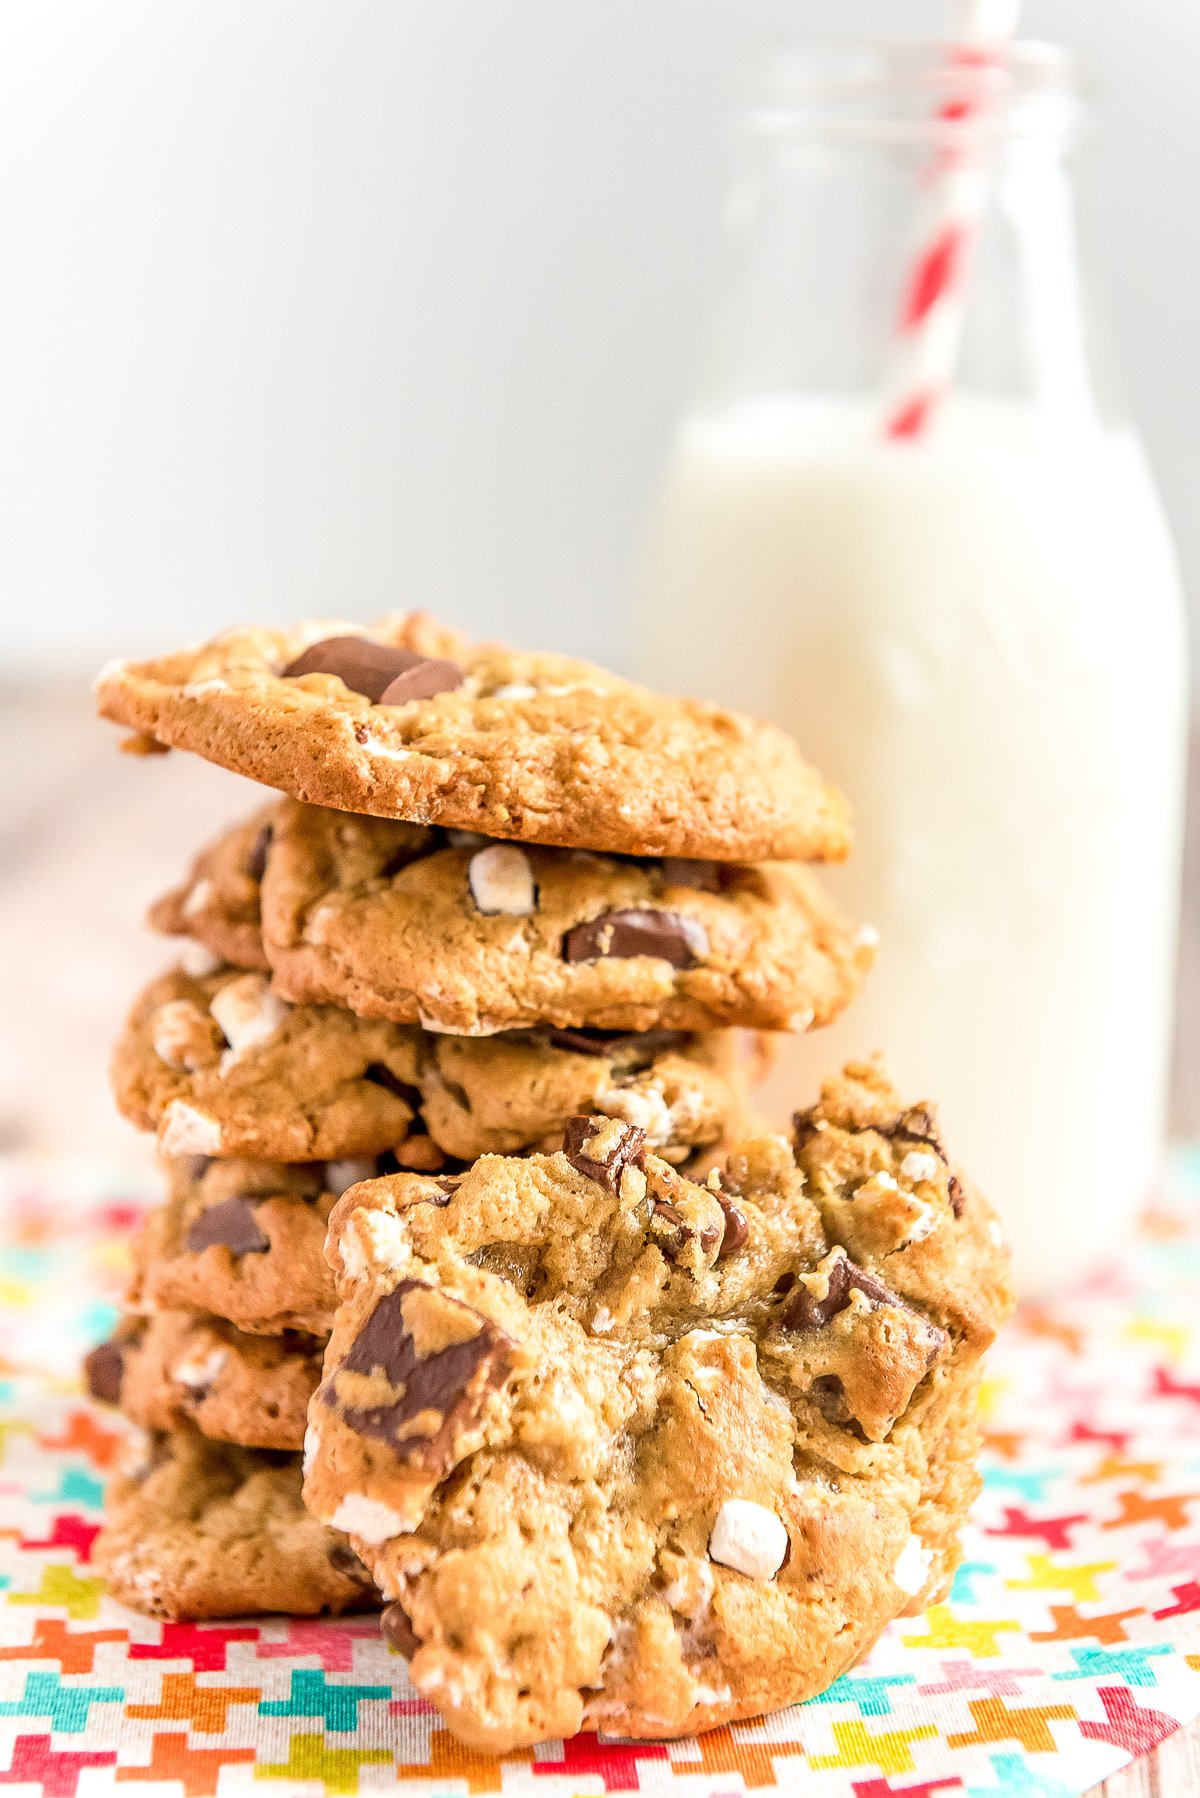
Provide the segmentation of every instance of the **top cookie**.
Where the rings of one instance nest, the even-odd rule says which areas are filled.
[[[980,1357],[1011,1305],[1004,1250],[986,1203],[949,1164],[928,1107],[905,1108],[877,1065],[858,1065],[829,1086],[794,1138],[763,1137],[732,1153],[727,1172],[697,1185],[648,1151],[641,1132],[612,1117],[576,1118],[559,1153],[520,1160],[485,1157],[453,1182],[403,1174],[351,1187],[331,1214],[327,1251],[340,1296],[321,1387],[310,1404],[304,1495],[315,1517],[347,1532],[391,1605],[384,1632],[411,1660],[410,1678],[463,1741],[497,1751],[594,1726],[612,1734],[671,1738],[810,1697],[861,1655],[889,1619],[945,1592],[957,1557],[957,1529],[977,1487],[975,1398]]]
[[[581,661],[549,654],[474,647],[422,614],[388,616],[369,628],[324,620],[286,630],[239,627],[203,645],[147,662],[108,664],[96,682],[100,713],[163,744],[186,749],[299,798],[347,811],[472,830],[500,838],[634,854],[742,861],[845,858],[850,844],[848,808],[781,730],[705,702],[665,698]]]

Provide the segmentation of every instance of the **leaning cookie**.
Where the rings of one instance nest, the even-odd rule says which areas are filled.
[[[85,1375],[92,1398],[119,1406],[128,1418],[148,1430],[172,1430],[193,1424],[208,1438],[254,1448],[297,1450],[302,1447],[308,1401],[319,1380],[324,1341],[297,1333],[279,1336],[246,1335],[224,1320],[186,1312],[166,1312],[149,1319],[125,1318],[109,1340],[91,1351],[85,1362]]]
[[[279,992],[293,1000],[345,1004],[361,1015],[420,1022],[437,1031],[474,1035],[541,1025],[640,1031],[658,1027],[704,1029],[725,1026],[802,1030],[834,1019],[857,992],[873,958],[872,934],[853,928],[806,869],[789,863],[751,867],[705,862],[620,857],[475,839],[450,845],[433,832],[284,801],[274,811],[262,885],[263,947]]]
[[[674,1737],[811,1697],[862,1655],[888,1620],[946,1592],[958,1553],[958,1529],[977,1487],[975,1399],[980,1357],[1010,1307],[1006,1258],[984,1201],[948,1163],[929,1108],[906,1109],[877,1066],[851,1067],[805,1118],[796,1151],[779,1136],[750,1142],[702,1186],[649,1153],[638,1130],[609,1117],[579,1118],[558,1155],[483,1159],[456,1181],[401,1174],[350,1189],[332,1214],[328,1247],[340,1301],[306,1445],[305,1498],[315,1515],[349,1534],[389,1601],[384,1630],[411,1662],[410,1676],[461,1740],[494,1753],[594,1726],[616,1735]]]
[[[344,1537],[315,1523],[302,1504],[299,1457],[216,1444],[191,1431],[151,1436],[144,1447],[134,1448],[106,1494],[105,1522],[93,1550],[93,1563],[115,1598],[149,1615],[169,1619],[210,1619],[274,1611],[309,1615],[375,1607],[379,1599],[367,1572]]]
[[[529,1033],[474,1039],[433,1035],[415,1026],[363,1018],[336,1006],[288,1005],[260,975],[227,969],[200,978],[175,970],[150,985],[135,1006],[113,1058],[113,1087],[119,1110],[140,1128],[157,1130],[163,1154],[242,1157],[293,1162],[392,1154],[401,1166],[428,1171],[490,1151],[542,1146],[580,1108],[610,1110],[640,1124],[669,1159],[679,1161],[726,1140],[744,1117],[747,1076],[734,1033]]]
[[[844,858],[850,841],[847,807],[782,731],[711,704],[665,698],[586,663],[555,655],[477,648],[422,615],[393,615],[369,628],[321,620],[287,630],[233,629],[205,645],[142,663],[111,663],[96,682],[100,713],[163,744],[183,748],[304,800],[348,811],[481,831],[489,836],[642,855],[704,857],[736,861]]]

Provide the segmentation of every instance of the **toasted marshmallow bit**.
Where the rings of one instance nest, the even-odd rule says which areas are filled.
[[[200,1391],[210,1388],[215,1382],[225,1364],[227,1357],[226,1350],[214,1347],[203,1355],[196,1355],[177,1364],[172,1371],[172,1378],[192,1391]]]
[[[537,899],[532,868],[525,853],[516,845],[497,843],[478,851],[471,859],[467,873],[471,895],[479,911],[486,915],[528,916],[535,910]]]
[[[311,1423],[306,1427],[303,1444],[302,1469],[303,1475],[307,1477],[311,1471],[317,1455],[320,1449],[321,1437],[319,1430]]]
[[[376,1161],[372,1159],[343,1159],[327,1161],[325,1165],[324,1179],[325,1189],[339,1197],[354,1185],[376,1176]]]
[[[211,1156],[219,1153],[222,1139],[221,1125],[216,1119],[181,1100],[172,1100],[165,1110],[159,1133],[160,1146],[164,1154],[171,1156],[199,1155]]]
[[[919,1151],[909,1151],[903,1158],[900,1164],[900,1172],[903,1177],[914,1182],[928,1181],[935,1178],[940,1164],[938,1157],[931,1153]]]
[[[892,1570],[892,1581],[902,1591],[911,1596],[916,1596],[924,1587],[928,1580],[933,1557],[932,1551],[924,1545],[918,1536],[910,1532]]]
[[[210,1010],[236,1056],[267,1041],[281,1027],[291,1008],[272,991],[266,978],[257,974],[246,974],[224,986],[214,995],[210,1003]]]
[[[369,1544],[378,1545],[400,1534],[408,1533],[410,1527],[399,1513],[381,1502],[365,1495],[352,1493],[342,1499],[333,1515],[326,1520],[330,1527],[359,1538]]]
[[[536,696],[537,688],[525,682],[508,682],[496,688],[488,697],[499,699],[528,699]]]
[[[785,1525],[775,1513],[752,1500],[730,1499],[721,1504],[710,1538],[708,1551],[711,1559],[753,1578],[763,1580],[772,1578],[782,1565],[788,1549],[789,1538]]]
[[[151,1039],[154,1052],[162,1062],[173,1068],[192,1071],[216,1060],[212,1028],[202,1008],[189,999],[170,1000],[158,1008],[151,1020]]]

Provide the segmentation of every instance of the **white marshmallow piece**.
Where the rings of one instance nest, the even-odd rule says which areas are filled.
[[[210,1011],[236,1055],[240,1055],[268,1040],[281,1027],[291,1008],[273,992],[263,975],[247,974],[231,982],[216,993],[210,1003]]]
[[[711,1559],[755,1579],[766,1580],[773,1577],[784,1561],[789,1541],[787,1529],[776,1514],[756,1502],[743,1499],[729,1499],[721,1505],[710,1538],[708,1551]]]
[[[528,916],[536,909],[536,890],[532,868],[526,855],[519,847],[509,844],[495,844],[477,852],[470,861],[467,872],[471,895],[479,911],[486,915]]]
[[[165,1111],[159,1134],[159,1142],[163,1153],[169,1156],[199,1155],[210,1156],[219,1153],[222,1139],[221,1125],[218,1121],[182,1100],[170,1101]]]
[[[904,1178],[917,1182],[927,1181],[935,1178],[939,1167],[939,1160],[933,1153],[910,1150],[903,1158],[900,1164],[900,1173]]]
[[[213,883],[210,879],[202,878],[190,889],[182,905],[182,912],[185,917],[191,917],[206,908],[212,899],[214,890]]]
[[[342,1499],[333,1515],[326,1520],[329,1526],[373,1545],[379,1545],[397,1535],[409,1533],[409,1527],[403,1517],[390,1507],[363,1494],[350,1494]]]
[[[205,945],[192,939],[186,939],[181,947],[178,964],[182,972],[193,978],[203,978],[216,972],[223,964],[221,958]]]
[[[212,1348],[204,1355],[191,1358],[176,1365],[172,1373],[173,1380],[196,1392],[211,1387],[215,1382],[227,1360],[227,1353],[221,1348]]]
[[[916,1596],[927,1583],[933,1557],[932,1551],[924,1545],[918,1536],[910,1532],[892,1571],[892,1582],[909,1596]]]

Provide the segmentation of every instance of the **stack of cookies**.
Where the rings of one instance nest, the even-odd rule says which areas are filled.
[[[419,617],[236,632],[149,664],[110,666],[99,679],[100,711],[133,729],[132,749],[190,748],[281,793],[205,850],[150,923],[184,942],[178,964],[139,997],[116,1051],[113,1085],[122,1114],[158,1136],[168,1195],[139,1238],[126,1318],[89,1360],[90,1386],[147,1433],[111,1492],[97,1560],[117,1596],[155,1615],[201,1617],[387,1604],[384,1629],[460,1738],[498,1750],[597,1724],[608,1731],[671,1736],[748,1715],[818,1690],[866,1648],[888,1617],[946,1585],[973,1482],[977,1362],[1008,1304],[1004,1253],[987,1206],[949,1162],[930,1109],[904,1106],[877,1066],[849,1069],[783,1140],[754,1125],[749,1092],[766,1033],[825,1024],[852,999],[873,955],[870,935],[843,920],[805,864],[848,852],[846,807],[780,732],[710,705],[666,699],[575,660],[484,648]]]

